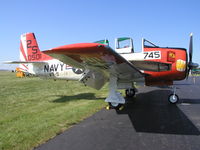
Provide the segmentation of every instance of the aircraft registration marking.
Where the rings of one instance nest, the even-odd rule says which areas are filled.
[[[161,59],[161,52],[159,51],[147,51],[149,52],[144,52],[144,59],[149,59],[147,60],[154,59]]]
[[[32,40],[27,40],[27,47],[28,49],[31,48],[32,55],[30,52],[28,55],[28,60],[31,61],[40,60],[42,57],[42,55],[38,53],[39,51],[38,46],[32,46]]]

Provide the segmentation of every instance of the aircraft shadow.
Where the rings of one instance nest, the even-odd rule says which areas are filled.
[[[71,101],[77,101],[82,99],[87,100],[101,100],[106,98],[100,98],[96,97],[94,93],[79,93],[81,94],[73,95],[65,96],[61,95],[57,95],[58,98],[59,96],[59,98],[52,101],[52,102],[57,103],[63,103]]]
[[[190,99],[180,99],[181,104],[182,103],[195,104],[200,104],[200,99],[192,99],[188,98]]]
[[[126,104],[124,109],[120,111],[117,111],[118,114],[128,114],[133,126],[137,132],[142,132],[157,133],[168,134],[189,135],[200,135],[200,133],[198,129],[188,118],[176,105],[169,104],[167,100],[167,97],[170,92],[171,91],[161,90],[154,90],[156,91],[152,91],[145,93],[138,93],[134,101],[128,100],[130,101]]]
[[[175,85],[180,85],[187,86],[192,85],[194,84],[186,83],[177,83],[173,85],[177,86]]]

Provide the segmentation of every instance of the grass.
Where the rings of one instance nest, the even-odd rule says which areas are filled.
[[[200,76],[200,74],[193,74],[190,76]]]
[[[8,149],[23,150],[31,149],[36,146],[42,143],[62,132],[68,128],[80,122],[80,121],[98,111],[102,108],[106,106],[104,100],[107,94],[107,86],[99,91],[84,86],[80,83],[75,81],[64,81],[42,80],[38,78],[16,78],[14,73],[6,72],[0,72],[0,150],[10,150]]]

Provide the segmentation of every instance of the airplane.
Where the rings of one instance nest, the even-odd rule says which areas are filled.
[[[160,47],[145,39],[142,39],[142,52],[138,53],[134,52],[133,39],[128,37],[118,38],[115,41],[115,51],[110,47],[108,40],[91,43],[78,43],[61,46],[40,52],[34,33],[27,33],[22,35],[21,34],[20,53],[20,61],[6,62],[9,63],[19,63],[23,69],[31,73],[44,77],[56,79],[78,80],[85,85],[93,88],[99,90],[104,86],[106,82],[109,82],[109,94],[105,100],[111,108],[119,109],[126,102],[124,97],[116,90],[121,89],[125,89],[125,93],[126,97],[133,97],[136,93],[137,89],[136,88],[135,83],[147,86],[173,86],[172,91],[167,100],[172,104],[176,104],[178,102],[179,98],[176,92],[176,88],[173,84],[173,81],[182,80],[188,77],[191,70],[198,67],[198,64],[192,62],[193,46],[193,33],[190,34],[189,53],[189,61],[186,48]]]

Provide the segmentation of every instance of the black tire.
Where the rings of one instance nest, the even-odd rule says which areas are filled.
[[[123,104],[118,104],[120,103],[116,104],[118,103],[115,104],[110,102],[108,103],[110,108],[113,109],[119,110],[121,106],[122,108]]]
[[[130,89],[130,92],[129,89],[126,89],[125,92],[126,97],[129,98],[134,97],[136,92],[135,93],[135,89]]]

